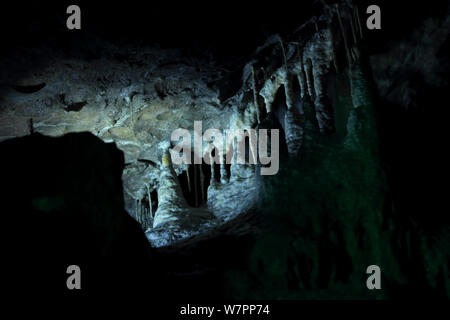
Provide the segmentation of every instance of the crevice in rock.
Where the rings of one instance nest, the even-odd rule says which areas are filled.
[[[46,82],[35,85],[28,85],[24,86],[18,85],[12,85],[11,87],[16,91],[20,93],[29,94],[37,92],[46,86]]]
[[[86,104],[87,106],[87,101],[82,101],[84,102],[79,102],[70,104],[64,109],[69,112],[72,111],[77,112],[81,110]]]
[[[202,191],[202,196],[205,204],[206,202],[207,204],[207,198],[208,194],[207,191],[210,184],[211,178],[211,166],[207,164],[204,162],[200,165],[203,175],[203,181],[204,187]]]
[[[280,124],[283,129],[284,132],[285,129],[284,124],[284,120],[287,107],[286,102],[286,97],[284,87],[284,85],[281,85],[279,89],[278,89],[274,99],[273,105],[273,109],[272,109],[278,120]]]
[[[151,212],[152,218],[154,217],[155,213],[158,208],[158,193],[156,187],[150,194],[151,198],[151,202],[152,208]],[[147,199],[148,201],[148,198]]]
[[[137,199],[133,201],[135,201],[134,208],[134,217],[137,222],[141,225],[142,230],[146,230],[152,226],[154,217],[156,212],[158,208],[158,192],[156,188],[150,192],[150,186],[147,186],[147,190],[142,198],[143,199]]]
[[[214,178],[215,182],[220,182],[220,164],[215,163],[213,164],[214,170]],[[215,157],[216,149],[214,148],[211,153],[212,158],[214,158]],[[211,178],[211,175],[210,176]],[[211,179],[210,180],[211,182]]]
[[[285,132],[283,127],[281,123],[284,122],[284,116],[281,122],[275,112],[269,112],[264,119],[260,126],[260,129],[268,129],[268,135],[269,139],[268,141],[269,145],[268,150],[270,150],[270,134],[271,136],[270,130],[275,129],[279,129],[279,156],[280,161],[286,160],[289,156],[286,138]],[[284,89],[283,92],[284,95]]]
[[[194,207],[199,207],[205,204],[207,200],[207,189],[210,183],[211,172],[210,166],[204,163],[200,164],[191,164],[187,166],[187,170],[184,170],[178,177],[181,189],[184,197],[189,206]]]
[[[154,87],[157,94],[160,99],[163,99],[168,96],[167,92],[167,88],[165,87],[165,83],[163,79],[161,82],[155,83]]]
[[[158,165],[153,161],[146,159],[137,159],[138,162],[141,162],[152,166],[155,167]]]
[[[246,136],[244,138],[245,147],[244,145],[245,155],[245,163],[249,163],[256,164],[256,160],[258,160],[253,158],[258,156],[255,154],[255,150],[251,150],[250,145],[250,137]],[[228,176],[230,176],[230,169],[231,165],[229,165],[227,170],[228,172]]]
[[[193,207],[195,200],[193,197],[191,178],[193,169],[192,171],[191,165],[188,165],[187,170],[183,171],[179,176],[178,174],[178,180],[184,197],[189,205]]]

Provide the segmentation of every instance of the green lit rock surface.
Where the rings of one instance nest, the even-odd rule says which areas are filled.
[[[353,102],[358,102],[357,108],[350,105],[350,112],[346,120],[346,134],[343,139],[321,136],[314,131],[310,116],[302,151],[298,158],[289,160],[276,176],[265,178],[260,208],[264,222],[263,231],[256,236],[245,263],[226,273],[227,293],[235,298],[276,299],[379,299],[403,295],[412,297],[429,292],[430,297],[450,295],[450,284],[448,280],[448,232],[442,231],[441,248],[437,246],[437,241],[423,235],[419,228],[410,223],[405,226],[397,224],[395,208],[389,198],[385,172],[381,165],[373,104],[367,80],[357,66],[352,72],[352,87]],[[382,272],[382,287],[388,289],[369,291],[366,286],[366,268],[370,265],[379,265]],[[344,96],[334,100],[336,104],[350,104],[352,99]],[[348,106],[335,105],[336,113],[348,111]],[[341,114],[336,114],[336,118],[346,118]]]

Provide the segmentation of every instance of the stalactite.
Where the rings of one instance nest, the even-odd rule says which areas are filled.
[[[317,60],[313,67],[314,88],[315,92],[315,99],[314,103],[316,112],[316,116],[321,132],[325,134],[333,133],[335,131],[334,122],[334,114],[330,103],[328,97],[326,90],[326,76],[328,72],[329,68],[323,61],[324,57],[317,53]]]
[[[286,74],[284,68],[280,68],[265,82],[259,93],[264,99],[265,104],[266,108],[266,112],[268,113],[272,112],[272,105],[277,92],[280,86],[286,82],[285,78]]]
[[[349,19],[352,33],[354,44],[356,45],[358,42],[356,34],[355,27],[353,21],[353,19],[351,18]]]
[[[353,47],[351,51],[351,54],[353,61],[358,61],[359,59],[359,52],[357,48],[355,47]]]
[[[287,74],[288,70],[288,65],[287,58],[283,42],[281,38],[279,39],[282,51],[283,59],[286,72]]]
[[[357,16],[354,5],[351,10],[350,18],[352,21],[354,28],[355,35],[358,40],[360,39],[360,31],[358,23]]]
[[[337,75],[339,72],[339,67],[338,69],[336,54],[335,55],[334,41],[332,40],[331,48],[332,54],[333,64]]]
[[[139,198],[137,201],[137,210],[138,218],[138,222],[142,224],[141,208],[141,202]]]
[[[252,83],[253,97],[253,101],[256,111],[257,118],[257,122],[260,123],[261,121],[260,109],[256,87],[256,81],[254,69],[254,66],[252,66]]]
[[[286,142],[288,150],[290,156],[294,156],[298,155],[302,145],[303,141],[303,125],[301,120],[301,116],[298,114],[297,109],[293,108],[294,109],[287,110],[285,114],[285,120],[284,118],[285,126],[286,138]]]
[[[212,151],[209,156],[210,158],[211,173],[210,184],[210,185],[214,185],[215,183],[215,168],[214,157],[212,155]]]
[[[283,82],[284,86],[287,108],[291,109],[293,105],[293,97],[290,79],[288,63],[285,48],[282,40],[280,37],[280,43],[282,51],[284,62],[285,72],[284,76],[285,78]]]
[[[225,162],[225,152],[223,152],[223,157],[220,166],[220,180],[222,184],[226,184],[228,182],[227,173]]]
[[[315,96],[314,87],[314,82],[312,68],[312,63],[310,59],[308,59],[304,65],[305,69],[306,80],[309,97],[310,96],[313,100]]]
[[[297,43],[297,48],[299,64],[299,71],[297,75],[298,81],[299,81],[300,91],[300,95],[303,99],[306,93],[306,79],[304,67],[302,57],[300,46]]]
[[[336,4],[336,7],[338,19],[341,31],[343,37],[344,45],[346,53],[348,64],[349,68],[351,68],[351,58],[348,44],[346,35],[339,8],[338,4]]]
[[[232,143],[228,146],[233,149],[233,158],[231,159],[230,168],[230,180],[236,178],[237,174],[238,165],[237,164],[237,144]],[[234,157],[236,157],[236,163],[233,161]]]
[[[286,100],[287,109],[289,110],[292,109],[294,103],[293,100],[292,83],[288,74],[286,74],[286,79],[284,85],[285,94]]]
[[[148,212],[147,208],[143,205],[142,204],[143,219],[143,223],[144,221],[143,226],[144,230],[146,230],[148,225]]]
[[[315,109],[315,114],[321,133],[328,134],[335,131],[334,122],[334,113],[330,102],[328,98],[327,89],[328,76],[329,74],[333,58],[333,49],[332,32],[328,29],[323,29],[320,36],[316,37],[305,45],[303,53],[304,64],[306,76],[308,92],[312,99]]]
[[[187,181],[188,188],[188,192],[191,193],[191,187],[190,176],[189,165],[187,165],[186,173]]]
[[[250,154],[252,158],[253,159],[249,159],[249,163],[252,164],[256,164],[257,162],[257,150],[254,150],[256,149],[252,147],[257,145],[255,144],[257,143],[250,143],[252,142],[251,138],[250,138],[249,139],[249,148]],[[255,136],[252,138],[257,140],[254,141],[259,141],[257,135],[259,133],[255,132]],[[251,135],[249,135],[250,137],[251,137]]]
[[[140,223],[140,220],[138,210],[138,200],[136,200],[135,207],[135,215],[136,221]]]
[[[134,115],[133,104],[130,104],[131,115],[130,116],[130,122],[131,120],[130,126],[134,126],[133,125],[134,120],[133,122]]]
[[[355,4],[354,9],[354,10],[356,14],[356,18],[357,22],[360,35],[361,39],[363,39],[363,30],[359,14],[359,10],[357,6]]]
[[[267,81],[267,74],[265,69],[263,68],[265,67],[261,67],[261,69],[263,73],[264,81]]]

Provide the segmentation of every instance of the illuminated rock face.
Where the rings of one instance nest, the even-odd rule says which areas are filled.
[[[0,73],[1,83],[7,84],[0,88],[0,141],[36,132],[50,136],[59,136],[72,132],[89,131],[106,142],[114,142],[124,153],[126,166],[123,172],[124,198],[126,210],[140,222],[151,243],[157,246],[167,245],[182,239],[194,236],[254,209],[259,194],[258,179],[255,166],[246,164],[227,167],[212,167],[171,164],[166,153],[171,147],[171,134],[175,129],[184,128],[192,132],[194,121],[202,121],[204,128],[214,128],[219,130],[256,128],[268,113],[280,112],[285,116],[280,120],[289,156],[295,157],[300,153],[304,139],[305,100],[314,106],[314,116],[322,134],[330,134],[335,131],[334,112],[327,90],[328,77],[342,57],[335,56],[349,30],[334,31],[337,19],[337,11],[328,7],[320,18],[305,24],[285,39],[272,37],[256,51],[252,59],[243,69],[239,89],[223,101],[220,86],[216,85],[223,76],[223,70],[213,62],[184,56],[183,51],[175,49],[118,47],[108,43],[102,43],[104,53],[100,59],[88,60],[70,58],[46,48],[36,49],[33,53],[36,57],[45,56],[50,61],[38,68],[32,68],[32,62],[19,55],[5,58],[17,73]],[[340,15],[344,22],[352,18],[346,6]],[[275,99],[281,91],[285,95],[281,102]]]

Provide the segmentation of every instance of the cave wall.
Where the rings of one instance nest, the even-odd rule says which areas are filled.
[[[39,135],[62,136],[70,150],[72,133],[88,131],[107,143],[114,143],[123,154],[122,189],[116,175],[111,199],[97,189],[87,194],[79,187],[66,194],[89,213],[80,224],[90,225],[98,219],[98,234],[87,242],[100,243],[90,249],[93,255],[112,246],[109,241],[127,243],[122,225],[133,225],[133,235],[145,236],[160,255],[156,260],[164,266],[154,278],[139,268],[143,288],[161,275],[180,297],[196,286],[195,295],[202,297],[215,290],[214,296],[240,298],[279,299],[376,299],[406,297],[449,297],[448,217],[436,204],[446,196],[432,178],[443,180],[435,163],[441,162],[446,116],[443,111],[448,87],[448,6],[439,5],[440,13],[416,10],[412,14],[418,21],[413,27],[399,27],[399,33],[387,35],[400,16],[387,16],[385,29],[379,33],[369,33],[358,18],[367,2],[327,1],[316,3],[297,24],[263,37],[255,50],[253,40],[241,58],[232,57],[234,45],[215,39],[213,48],[180,49],[151,44],[119,43],[94,35],[89,41],[81,36],[66,51],[48,43],[2,52],[2,64],[9,67],[0,70],[0,134],[3,146],[14,141],[47,141]],[[193,166],[175,165],[168,158],[170,133],[179,126],[192,130],[193,120],[204,120],[204,128],[277,129],[281,131],[280,172],[272,177],[260,177],[258,166],[242,165]],[[69,156],[45,168],[54,175],[66,164],[82,171],[99,170],[106,187],[111,182],[101,166],[103,157],[81,159],[62,148]],[[382,266],[384,291],[368,292],[364,286],[366,277],[365,268],[373,263]],[[38,200],[36,210],[52,212],[60,198]],[[43,151],[35,150],[30,154],[18,147],[18,158],[24,166]],[[128,245],[144,248],[138,255],[151,263],[144,244],[139,240]],[[31,166],[32,192],[46,177],[33,178],[38,169]],[[26,239],[42,236],[31,224],[25,229]],[[55,183],[61,185],[86,182],[71,176]],[[109,154],[95,137],[92,149]],[[12,199],[22,205],[19,190]],[[44,158],[46,166],[56,160]],[[254,28],[253,20],[243,20]],[[141,38],[146,31],[133,36]],[[124,31],[122,40],[130,36]]]

